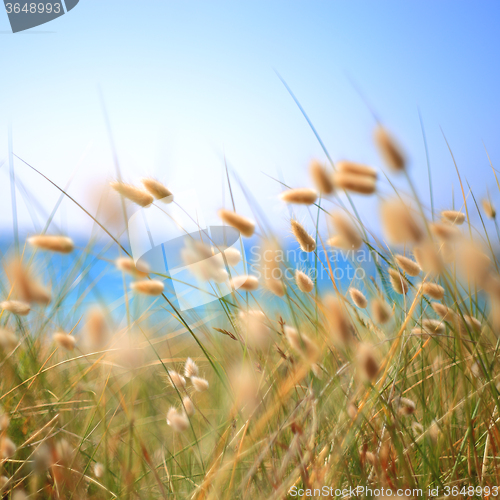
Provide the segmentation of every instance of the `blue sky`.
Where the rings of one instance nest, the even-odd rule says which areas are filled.
[[[500,113],[499,3],[495,1],[280,1],[167,1],[82,0],[74,10],[49,24],[13,36],[5,12],[0,12],[0,53],[2,64],[2,92],[0,96],[0,160],[8,160],[8,127],[12,126],[14,151],[60,185],[65,185],[76,170],[69,192],[84,204],[98,179],[112,179],[114,168],[99,98],[99,87],[106,104],[124,177],[135,183],[143,174],[153,174],[177,190],[195,186],[210,213],[222,204],[223,155],[257,199],[280,224],[287,216],[275,199],[280,187],[261,172],[280,177],[293,186],[308,185],[307,165],[312,157],[324,158],[320,146],[274,71],[281,73],[305,108],[334,160],[346,158],[383,167],[371,141],[375,120],[351,82],[355,82],[377,113],[408,151],[411,173],[421,194],[428,196],[427,170],[418,115],[419,107],[426,127],[437,208],[450,207],[452,186],[458,196],[459,184],[439,127],[445,132],[461,171],[478,197],[484,196],[488,185],[495,200],[499,200],[483,146],[483,140],[495,165],[500,165],[499,121]],[[47,208],[54,205],[57,192],[16,160],[16,175]],[[11,225],[8,171],[5,164],[0,170],[1,227]],[[85,217],[66,201],[56,221],[75,231],[86,228]],[[375,201],[356,198],[370,223],[375,217]],[[25,230],[33,231],[23,200],[18,198],[20,219]],[[246,203],[238,196],[240,211],[250,213]],[[405,186],[404,180],[395,179],[396,185]]]

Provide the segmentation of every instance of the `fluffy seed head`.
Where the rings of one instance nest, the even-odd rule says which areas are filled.
[[[396,404],[398,414],[403,415],[410,415],[414,413],[416,409],[416,405],[414,401],[408,398],[400,397],[398,397],[394,399]]]
[[[440,274],[444,268],[444,264],[442,258],[433,242],[428,241],[420,245],[413,248],[413,252],[415,259],[423,271],[427,273],[434,274]]]
[[[254,234],[255,228],[255,223],[249,219],[240,215],[235,212],[224,209],[220,209],[218,212],[218,215],[222,221],[238,230],[242,235],[246,237],[250,237]]]
[[[17,448],[13,441],[9,438],[5,436],[1,438],[0,447],[0,452],[1,456],[5,459],[10,458],[16,453]]]
[[[166,203],[171,203],[173,200],[173,195],[171,191],[167,188],[162,183],[155,179],[151,178],[143,178],[141,181],[148,192],[152,195],[158,200],[162,200]]]
[[[186,381],[184,377],[176,371],[174,370],[169,370],[168,375],[169,373],[169,379],[172,386],[175,387],[179,390],[183,389],[186,385]]]
[[[309,171],[314,184],[317,189],[320,193],[328,195],[334,192],[334,185],[332,181],[331,177],[327,172],[325,168],[321,163],[314,159],[310,164]]]
[[[0,328],[0,347],[4,350],[13,350],[17,346],[19,341],[14,332],[10,330],[4,328]]]
[[[424,238],[424,233],[420,225],[414,217],[406,204],[399,200],[384,201],[381,205],[381,220],[384,233],[389,242],[396,245],[401,244],[415,244],[420,242]]]
[[[317,194],[314,190],[307,188],[298,188],[296,189],[290,189],[280,194],[280,198],[285,202],[289,203],[298,204],[310,205],[315,203],[317,199]]]
[[[422,328],[430,334],[443,334],[445,331],[445,324],[441,321],[433,319],[424,319],[422,322]]]
[[[285,293],[285,287],[281,280],[283,275],[280,264],[283,260],[281,251],[275,242],[269,241],[264,244],[263,248],[261,261],[262,263],[262,270],[261,274],[263,278],[266,288],[279,297],[282,297]]]
[[[195,376],[193,376],[192,378],[191,376],[191,381],[196,391],[201,392],[208,390],[209,386],[209,384],[207,380],[203,378]]]
[[[28,243],[37,248],[66,254],[72,252],[74,248],[74,244],[71,238],[63,236],[43,235],[38,235],[27,238]]]
[[[374,355],[374,351],[373,347],[366,344],[359,344],[357,347],[357,360],[362,374],[364,378],[371,381],[375,378],[379,370],[379,365]]]
[[[105,472],[105,468],[103,464],[98,462],[94,464],[94,474],[96,478],[101,478],[103,477]]]
[[[444,296],[445,291],[443,287],[436,283],[427,282],[423,283],[422,288],[423,294],[428,296],[436,300],[442,300]]]
[[[199,375],[199,369],[195,362],[189,357],[186,360],[184,368],[184,376],[188,378]]]
[[[353,301],[358,308],[366,308],[368,304],[368,302],[365,296],[361,291],[356,288],[352,287],[349,288],[349,293]]]
[[[354,327],[346,311],[345,306],[339,299],[333,296],[327,296],[324,300],[324,313],[330,325],[332,333],[339,340],[346,345],[352,342],[354,333]]]
[[[101,308],[97,307],[92,307],[87,313],[84,331],[89,345],[94,348],[102,347],[106,341],[108,334],[108,330],[105,316]]]
[[[115,262],[116,267],[120,270],[128,273],[136,277],[143,278],[147,277],[150,271],[149,267],[145,263],[139,262],[135,264],[133,259],[128,257],[119,257]]]
[[[410,276],[417,276],[421,271],[420,266],[414,261],[402,255],[396,255],[395,258],[399,267],[404,271]]]
[[[56,344],[66,350],[70,351],[74,350],[74,349],[76,345],[76,340],[74,336],[67,334],[63,332],[58,332],[53,335],[53,339]]]
[[[390,268],[388,271],[391,284],[392,287],[396,293],[404,295],[408,292],[408,285],[404,278],[400,272],[394,269]]]
[[[381,125],[376,128],[374,136],[375,142],[381,155],[388,166],[395,172],[401,171],[405,169],[406,161],[404,154],[396,142],[385,129]]]
[[[13,260],[6,268],[6,273],[16,293],[22,301],[29,303],[37,303],[47,306],[51,300],[51,295],[49,291],[33,278],[31,274],[24,266],[20,260]]]
[[[132,283],[131,286],[132,290],[138,293],[146,295],[155,296],[159,295],[164,291],[164,286],[162,282],[158,280],[142,280]]]
[[[173,430],[180,433],[186,431],[189,427],[189,421],[186,415],[180,413],[173,407],[168,410],[167,416],[167,424],[173,428]]]
[[[354,175],[371,177],[375,180],[378,176],[377,171],[371,167],[366,165],[354,162],[348,161],[339,161],[335,164],[339,172],[346,173]]]
[[[4,301],[0,303],[0,308],[4,310],[8,311],[20,316],[24,316],[28,314],[31,309],[29,304],[21,301],[10,300]]]
[[[266,315],[262,311],[255,309],[246,311],[241,311],[239,315],[239,321],[240,327],[245,337],[247,343],[252,347],[256,349],[267,349],[272,339],[271,335],[271,331],[267,323]]]
[[[387,323],[390,319],[392,315],[392,311],[386,301],[381,297],[377,297],[371,301],[371,312],[376,323],[382,324]]]
[[[496,210],[492,203],[488,200],[483,198],[482,203],[483,209],[487,217],[491,219],[495,219],[496,215]]]
[[[285,336],[288,342],[292,348],[296,353],[300,355],[307,361],[311,363],[315,362],[319,356],[319,350],[317,346],[307,335],[303,334],[299,334],[297,330],[289,326],[284,327]]]
[[[441,215],[444,221],[449,222],[453,224],[460,225],[464,223],[465,219],[465,214],[459,211],[451,210],[445,210],[441,212]]]
[[[352,223],[343,213],[339,212],[334,212],[331,216],[332,221],[335,228],[338,234],[346,243],[350,245],[350,248],[358,250],[361,247],[362,241],[361,235],[357,229]]]
[[[353,174],[351,173],[338,171],[334,174],[333,178],[336,187],[348,191],[360,194],[371,194],[375,192],[376,188],[376,178],[370,176]]]
[[[291,223],[291,230],[300,246],[301,249],[306,252],[313,252],[316,248],[316,244],[314,238],[310,235],[307,232],[301,224],[292,218]]]
[[[244,291],[254,291],[258,289],[259,285],[258,279],[254,276],[248,275],[241,275],[233,278],[230,282],[231,286],[236,290],[238,289]]]
[[[454,316],[456,314],[452,310],[443,304],[442,304],[438,302],[432,302],[431,306],[436,313],[437,314],[444,320],[450,321]]]
[[[241,255],[239,251],[235,248],[233,247],[229,247],[223,251],[226,260],[228,265],[232,267],[236,266],[240,261],[241,259]]]
[[[440,223],[434,223],[429,225],[432,233],[440,240],[444,242],[449,242],[454,240],[460,236],[460,230],[456,226],[448,224]]]
[[[126,198],[140,206],[145,207],[149,205],[154,202],[154,197],[148,192],[138,188],[132,185],[120,182],[113,182],[109,185],[121,195]]]
[[[314,288],[314,284],[311,278],[305,273],[304,272],[297,269],[295,272],[295,279],[297,286],[299,290],[305,293],[307,293],[311,292]]]
[[[195,407],[191,399],[187,396],[186,395],[183,399],[183,404],[185,411],[188,416],[193,416],[195,412]]]

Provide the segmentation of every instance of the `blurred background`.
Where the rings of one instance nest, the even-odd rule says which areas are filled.
[[[429,180],[419,110],[425,127],[436,209],[448,208],[461,205],[461,192],[453,162],[440,129],[445,133],[459,168],[478,199],[486,195],[489,185],[494,201],[498,193],[485,148],[496,166],[500,161],[499,122],[500,113],[499,2],[415,1],[212,1],[165,1],[81,0],[75,9],[55,21],[23,33],[11,34],[6,12],[0,8],[0,45],[2,65],[2,91],[0,98],[0,221],[3,232],[13,229],[9,165],[13,164],[17,187],[16,203],[21,234],[35,231],[35,219],[55,208],[59,192],[10,153],[10,149],[92,210],[92,194],[101,182],[116,179],[112,140],[124,179],[136,183],[142,175],[154,175],[175,191],[196,188],[210,220],[220,206],[229,204],[224,168],[227,161],[238,194],[237,178],[272,218],[279,230],[288,215],[276,198],[282,188],[266,174],[295,187],[311,186],[306,169],[311,158],[326,160],[324,152],[277,74],[287,82],[316,128],[333,160],[349,159],[383,167],[373,144],[374,112],[402,144],[410,157],[410,172],[423,199],[429,200]],[[74,236],[87,234],[92,222],[69,200],[64,200],[53,222]],[[354,195],[369,225],[376,217],[373,201]],[[245,197],[236,194],[237,210],[245,214],[252,214]],[[407,186],[403,179],[393,179],[396,185]],[[390,193],[390,186],[386,181],[381,192]],[[105,125],[107,113],[112,139]]]

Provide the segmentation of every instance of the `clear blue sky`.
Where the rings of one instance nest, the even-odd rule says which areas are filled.
[[[193,185],[203,192],[215,187],[212,210],[221,204],[222,162],[223,154],[267,210],[275,210],[279,186],[260,172],[282,177],[293,186],[307,185],[306,167],[311,157],[325,158],[310,129],[274,72],[283,75],[310,116],[334,160],[347,158],[382,166],[371,142],[374,119],[349,80],[355,81],[385,124],[395,133],[411,157],[411,171],[421,193],[427,193],[427,172],[417,109],[421,110],[426,128],[438,209],[451,205],[451,184],[458,193],[458,181],[439,127],[443,128],[462,172],[479,197],[485,194],[487,183],[495,191],[482,140],[487,147],[495,165],[500,165],[500,56],[500,3],[496,1],[467,2],[454,0],[340,1],[295,0],[275,1],[82,0],[74,10],[55,21],[25,33],[11,35],[6,12],[0,11],[0,56],[2,72],[0,103],[0,159],[8,160],[7,131],[12,124],[15,152],[63,186],[79,164],[70,193],[84,202],[86,190],[96,182],[94,177],[112,178],[114,170],[97,88],[102,88],[125,178],[134,182],[143,174],[154,174],[178,190]],[[57,192],[16,160],[16,174],[49,208]],[[0,208],[2,227],[10,225],[10,195],[7,166],[0,168]],[[65,202],[61,218],[73,229],[81,228],[84,217]],[[30,219],[22,199],[18,199],[21,221],[30,230]],[[243,202],[240,210],[249,212]]]

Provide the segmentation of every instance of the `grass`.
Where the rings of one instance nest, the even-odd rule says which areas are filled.
[[[105,226],[110,214],[103,206],[94,216],[59,187],[62,194],[82,209],[104,233],[106,245],[98,244],[94,233],[86,245],[64,255],[68,248],[42,238],[34,245],[21,241],[3,256],[0,346],[0,471],[3,496],[10,498],[228,499],[282,499],[303,493],[304,498],[318,496],[331,486],[331,498],[349,497],[355,487],[358,497],[384,496],[383,491],[405,497],[434,496],[495,496],[500,470],[498,331],[499,286],[496,232],[488,235],[489,223],[472,193],[461,183],[465,221],[462,227],[439,219],[430,193],[431,209],[418,198],[407,171],[386,175],[406,175],[411,195],[374,193],[382,204],[392,197],[409,209],[383,216],[380,228],[365,228],[354,205],[358,194],[339,192],[321,198],[304,209],[305,222],[296,216],[297,206],[290,204],[290,220],[304,228],[296,231],[309,253],[304,265],[286,259],[261,261],[258,289],[239,289],[223,296],[220,284],[211,281],[211,291],[219,297],[212,306],[183,312],[171,293],[174,277],[153,271],[140,275],[133,266],[116,268],[114,259],[132,254],[124,239],[125,226]],[[253,213],[258,217],[253,241],[260,249],[273,245],[275,256],[284,248],[262,218],[262,211],[249,195]],[[300,290],[293,278],[296,267],[306,273],[321,270],[329,277],[308,293]],[[332,257],[339,253],[360,273],[351,281],[335,278],[339,263]],[[418,276],[410,276],[398,267],[396,255],[416,258],[421,249]],[[201,380],[182,376],[187,358],[195,361]],[[355,287],[367,298],[367,308],[355,306],[348,288]],[[345,215],[349,231],[330,220],[333,205]],[[51,303],[40,305],[35,286],[50,288]],[[124,198],[116,198],[118,219],[127,220]],[[30,303],[31,311],[22,316],[12,299]],[[421,285],[429,282],[441,285],[434,299]],[[113,294],[99,286],[101,279],[113,276]],[[242,202],[235,197],[227,172],[233,210]],[[236,271],[225,258],[221,270],[233,275]],[[363,242],[358,250],[350,249],[353,234]],[[327,244],[335,233],[340,248]],[[386,319],[375,304],[386,304]],[[477,212],[482,225],[471,226]],[[71,334],[71,341],[54,333]],[[40,233],[49,227],[54,211]],[[413,233],[401,230],[415,224]],[[324,169],[331,176],[334,163]],[[166,211],[158,200],[153,204]]]

